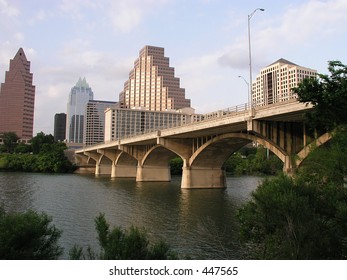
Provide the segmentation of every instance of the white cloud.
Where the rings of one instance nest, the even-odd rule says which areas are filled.
[[[289,7],[286,9],[284,14],[280,14],[275,18],[257,18],[257,24],[251,25],[252,36],[251,34],[252,57],[256,62],[255,68],[266,65],[271,60],[280,58],[284,54],[300,51],[303,46],[314,49],[317,42],[323,42],[343,32],[347,23],[347,1],[343,0],[319,1],[313,0],[299,6]],[[228,47],[224,54],[221,56],[220,61],[223,65],[236,69],[247,68],[249,63],[248,60],[248,42],[245,35],[236,39],[235,43]]]
[[[0,0],[0,10],[1,14],[5,15],[9,17],[15,17],[19,15],[20,13],[18,9],[16,7],[9,4],[8,1],[4,0]]]
[[[157,12],[161,7],[171,1],[168,0],[120,0],[114,1],[110,0],[108,4],[108,15],[113,27],[115,31],[119,31],[125,33],[129,32],[140,24],[144,18],[153,12]]]

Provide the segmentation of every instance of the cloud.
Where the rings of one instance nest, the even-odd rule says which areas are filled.
[[[0,13],[3,15],[10,17],[15,17],[19,15],[20,13],[18,9],[14,6],[10,6],[12,5],[8,4],[8,1],[4,0],[0,0]]]
[[[269,59],[273,60],[275,55],[278,59],[284,54],[299,51],[303,46],[314,49],[316,44],[330,39],[334,36],[338,36],[339,32],[343,33],[347,22],[347,2],[343,0],[319,1],[313,0],[304,4],[293,7],[289,7],[285,10],[284,14],[280,14],[275,18],[270,19],[262,17],[257,19],[257,24],[251,25],[251,29],[252,63],[256,63],[255,68],[258,68],[269,63]],[[219,61],[221,65],[230,67],[236,69],[246,69],[249,63],[248,56],[248,41],[245,36],[236,38],[235,43],[226,48],[225,53],[220,57]]]
[[[136,27],[142,22],[145,17],[154,12],[158,12],[158,9],[170,2],[169,0],[122,0],[112,1],[112,0],[107,3],[108,9],[108,16],[114,30],[120,32],[124,33],[128,33]]]

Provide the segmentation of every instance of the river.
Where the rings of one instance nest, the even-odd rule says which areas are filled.
[[[105,213],[106,220],[113,226],[128,227],[132,225],[145,228],[151,241],[165,240],[182,258],[187,256],[193,259],[245,259],[244,250],[237,240],[237,224],[235,216],[238,208],[250,198],[250,193],[261,183],[261,178],[254,176],[227,177],[227,189],[198,189],[188,190],[180,188],[180,177],[173,177],[170,183],[137,182],[133,179],[112,179],[108,177],[96,177],[91,175],[59,174],[12,173],[0,172],[0,203],[9,211],[24,211],[30,209],[46,213],[51,216],[56,227],[64,231],[59,243],[65,248],[63,258],[68,258],[68,251],[75,243],[84,247],[91,246],[95,252],[99,252],[94,223],[95,217],[100,213]]]

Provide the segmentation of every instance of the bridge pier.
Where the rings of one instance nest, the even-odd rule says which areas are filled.
[[[116,165],[115,161],[114,163],[113,161],[111,172],[111,178],[135,178],[137,173],[137,169],[136,166],[132,165]]]
[[[226,176],[225,171],[221,169],[201,168],[198,169],[189,167],[183,167],[182,180],[181,184],[181,188],[189,189],[196,188],[226,188]]]
[[[152,166],[146,165],[144,166],[138,165],[137,169],[136,180],[136,181],[141,182],[167,182],[171,181],[170,167],[168,166]]]

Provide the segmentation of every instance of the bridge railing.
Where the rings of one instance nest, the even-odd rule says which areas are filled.
[[[142,131],[135,131],[119,138],[113,140],[95,144],[90,146],[85,146],[89,148],[94,146],[98,146],[101,144],[105,144],[119,141],[125,139],[132,138],[138,136],[142,136],[146,134],[151,134],[155,133],[160,134],[160,132],[165,130],[170,129],[177,127],[183,127],[193,125],[199,122],[205,122],[214,121],[226,117],[234,115],[246,114],[250,109],[251,107],[249,103],[242,104],[212,112],[200,115],[196,115],[199,117],[193,118],[189,121],[179,123],[175,122],[176,123],[170,123],[169,125],[157,126],[154,128],[146,129]],[[265,109],[269,107],[273,107],[273,106],[285,103],[289,103],[297,101],[297,96],[292,96],[284,101],[263,106],[264,105],[255,106],[254,109]]]

